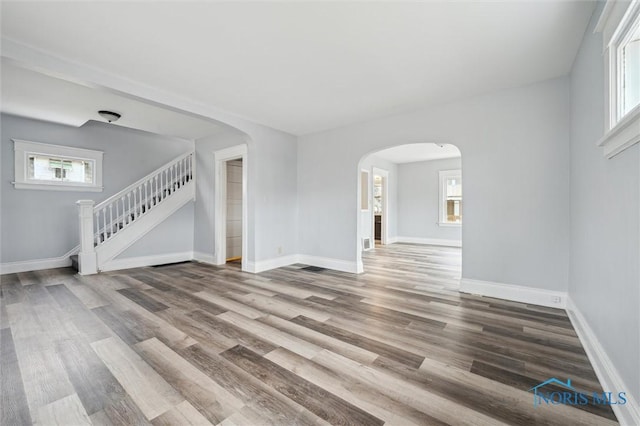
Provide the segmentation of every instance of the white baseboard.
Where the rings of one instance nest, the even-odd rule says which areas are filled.
[[[288,255],[275,258],[258,261],[246,261],[246,271],[253,273],[258,273],[277,268],[290,265],[298,262],[298,255]]]
[[[59,257],[51,258],[30,260],[24,261],[8,262],[0,264],[0,274],[4,274],[25,272],[39,270],[67,267],[71,266],[70,256],[78,254],[80,247],[76,246],[68,252]]]
[[[564,309],[566,306],[567,293],[563,292],[528,287],[501,283],[462,278],[460,285],[461,292],[474,294],[530,304]]]
[[[134,257],[118,259],[118,258],[112,260],[108,262],[99,269],[102,271],[111,271],[157,265],[187,261],[193,260],[193,252],[189,251],[185,252],[174,253],[155,255]]]
[[[339,271],[353,273],[359,273],[363,272],[362,266],[362,262],[359,263],[355,261],[348,261],[339,259],[308,255],[298,255],[298,263],[300,263]]]
[[[216,261],[215,256],[202,252],[200,252],[194,251],[193,256],[193,260],[198,262],[207,264],[216,265]]]
[[[627,403],[623,405],[613,405],[611,406],[620,424],[623,425],[635,426],[640,425],[640,406],[637,400],[626,390],[628,389],[607,353],[581,312],[569,296],[567,299],[567,312],[573,326],[584,348],[598,378],[605,392],[626,392]]]
[[[393,242],[419,244],[440,246],[455,247],[462,247],[462,243],[460,240],[446,239],[425,238],[415,237],[411,237],[399,236],[393,238]]]
[[[247,272],[258,273],[298,263],[351,273],[359,273],[363,272],[362,261],[358,267],[358,262],[354,262],[338,259],[307,255],[297,254],[268,259],[254,262],[250,261],[247,262]]]

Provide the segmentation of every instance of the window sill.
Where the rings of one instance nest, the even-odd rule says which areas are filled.
[[[15,182],[12,182],[16,190],[17,189],[42,190],[57,191],[66,191],[89,192],[103,192],[103,187],[92,186],[78,185],[72,185],[41,183]]]
[[[610,130],[597,142],[597,146],[603,147],[604,152],[604,156],[609,159],[614,157],[628,148],[640,142],[640,106],[638,106],[631,111]]]
[[[437,224],[438,226],[447,227],[461,227],[462,225],[462,223],[454,223],[442,222],[438,222]]]

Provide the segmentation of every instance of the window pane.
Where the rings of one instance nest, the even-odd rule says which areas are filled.
[[[446,192],[444,195],[445,199],[446,212],[443,212],[445,222],[450,223],[461,223],[462,219],[462,181],[461,176],[451,176],[446,178],[445,188]]]
[[[60,181],[76,183],[84,183],[89,184],[93,183],[93,166],[94,162],[90,160],[51,158],[47,156],[40,156],[36,154],[31,154],[28,158],[28,178],[33,180],[50,181]]]
[[[447,189],[446,193],[447,199],[454,197],[460,198],[462,195],[462,183],[460,177],[451,177],[447,179],[447,184],[446,182]]]
[[[629,41],[622,49],[622,116],[640,104],[640,24]]]
[[[462,200],[447,200],[447,222],[456,223],[460,223],[462,220]]]

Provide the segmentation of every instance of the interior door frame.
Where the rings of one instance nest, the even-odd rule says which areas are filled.
[[[373,248],[375,248],[375,212],[373,206],[375,176],[378,175],[382,177],[382,210],[381,233],[380,244],[385,245],[389,243],[388,229],[389,217],[388,199],[389,195],[388,186],[389,172],[390,171],[373,166],[371,170],[372,205],[371,207],[372,237]]]
[[[227,192],[226,188],[227,180],[227,171],[226,162],[231,160],[242,159],[242,252],[241,267],[242,271],[247,271],[248,235],[247,192],[247,145],[243,144],[220,150],[214,152],[215,175],[214,182],[215,199],[214,210],[215,223],[214,236],[214,245],[215,249],[214,258],[214,264],[218,265],[222,265],[226,264],[226,242]]]

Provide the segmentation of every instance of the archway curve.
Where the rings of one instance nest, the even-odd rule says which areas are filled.
[[[464,172],[464,165],[462,151],[457,144],[434,142],[420,142],[416,143],[392,143],[387,146],[369,151],[361,156],[357,164],[357,173],[356,240],[356,261],[358,274],[364,272],[364,265],[362,259],[363,248],[362,244],[367,222],[364,217],[368,213],[373,217],[373,199],[371,198],[374,169],[385,171],[382,167],[372,165],[376,161],[370,161],[371,158],[384,153],[387,158],[394,159],[393,151],[397,151],[396,161],[387,161],[396,165],[404,163],[456,158],[460,158],[462,175]],[[363,196],[362,190],[370,191],[367,195],[368,204],[371,204],[371,210],[365,214],[362,208]],[[367,172],[369,177],[369,184],[362,186],[363,172]],[[442,155],[437,155],[437,151],[444,148],[448,151]],[[403,161],[408,155],[419,154],[408,161]],[[373,245],[374,237],[373,232],[370,237]],[[370,222],[373,226],[373,218]],[[387,172],[387,181],[389,176]]]

